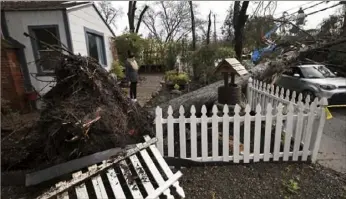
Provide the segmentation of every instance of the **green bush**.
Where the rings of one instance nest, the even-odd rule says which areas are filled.
[[[142,38],[138,35],[133,33],[127,33],[129,34],[124,34],[115,38],[115,44],[117,51],[120,64],[124,65],[126,60],[128,56],[128,51],[130,50],[135,54],[136,60],[139,66],[143,63],[141,59],[143,50],[146,45],[147,40],[146,40]]]
[[[124,71],[124,67],[121,65],[120,65],[119,61],[115,61],[112,63],[111,72],[114,73],[117,77],[119,79],[123,79],[125,76]]]
[[[175,84],[182,85],[187,84],[189,81],[190,80],[188,74],[184,72],[180,73],[176,72],[178,71],[172,70],[171,71],[167,71],[165,74],[165,79],[166,81],[171,83],[175,85]]]
[[[180,88],[181,87],[177,84],[175,84],[174,87],[175,90],[179,90]]]

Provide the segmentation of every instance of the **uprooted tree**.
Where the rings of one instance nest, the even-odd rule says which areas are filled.
[[[66,55],[61,53],[58,57],[46,57],[41,59],[54,60],[56,85],[42,97],[45,105],[40,115],[40,119],[26,132],[22,132],[23,138],[15,145],[19,147],[14,149],[3,150],[2,165],[4,169],[13,166],[13,167],[28,168],[39,167],[46,163],[49,164],[59,163],[82,156],[94,153],[111,148],[120,147],[137,142],[141,139],[143,134],[149,134],[152,130],[152,120],[144,110],[138,105],[134,104],[127,98],[125,94],[104,68],[93,58],[70,54]],[[61,52],[61,48],[55,50]]]

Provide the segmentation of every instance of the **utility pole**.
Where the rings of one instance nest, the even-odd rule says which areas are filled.
[[[217,43],[217,39],[216,28],[216,14],[213,14],[214,20],[214,43]]]

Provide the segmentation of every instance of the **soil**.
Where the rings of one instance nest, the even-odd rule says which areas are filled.
[[[299,163],[257,163],[245,165],[236,165],[214,166],[187,168],[181,170],[183,174],[180,183],[184,190],[187,198],[210,198],[214,199],[239,198],[330,198],[346,198],[346,175],[338,173],[332,170],[323,167],[319,165],[314,165]]]
[[[120,147],[142,141],[143,135],[152,133],[152,118],[137,104],[132,103],[116,83],[96,60],[76,55],[67,55],[61,54],[58,58],[59,64],[56,65],[55,71],[56,85],[42,97],[45,105],[36,119],[32,121],[30,125],[21,125],[26,128],[2,128],[2,136],[1,171],[28,170],[39,170],[49,166],[61,163],[111,148]]]

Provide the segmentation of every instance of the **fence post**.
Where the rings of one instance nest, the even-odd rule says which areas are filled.
[[[180,144],[180,157],[182,158],[186,158],[186,136],[185,119],[185,111],[183,106],[181,104],[179,111],[180,115],[179,118],[179,122]]]
[[[247,97],[248,103],[253,111],[254,107],[252,101],[252,88],[253,80],[250,76],[248,80],[247,91]]]
[[[208,126],[207,119],[208,119],[206,114],[207,112],[206,106],[204,105],[203,104],[201,111],[202,114],[201,119],[201,141],[202,159],[204,161],[206,161],[208,156]]]
[[[163,139],[162,122],[162,109],[158,106],[156,109],[155,128],[156,126],[156,138],[158,139],[157,144],[156,144],[159,150],[162,155],[163,156],[164,156],[163,143]]]
[[[229,109],[227,105],[225,103],[223,110],[223,137],[222,135],[223,141],[223,153],[222,151],[223,157],[223,161],[229,161],[229,117],[228,112],[229,114]],[[239,107],[238,109],[240,110],[239,104],[236,104],[235,109],[235,114],[237,111],[237,107]]]
[[[190,111],[191,114],[190,119],[190,128],[191,134],[190,132],[191,148],[191,160],[196,160],[197,158],[197,135],[196,116],[196,110],[194,105],[192,105]]]
[[[325,97],[321,99],[320,108],[320,113],[319,115],[320,117],[318,130],[316,136],[315,142],[313,148],[312,155],[311,159],[312,163],[315,163],[316,161],[319,148],[322,135],[324,127],[325,122],[326,120],[326,116],[325,109],[328,104],[328,103]]]
[[[170,157],[174,157],[174,132],[173,115],[173,110],[171,106],[169,106],[168,109],[167,126],[167,131],[168,149],[168,156]]]

